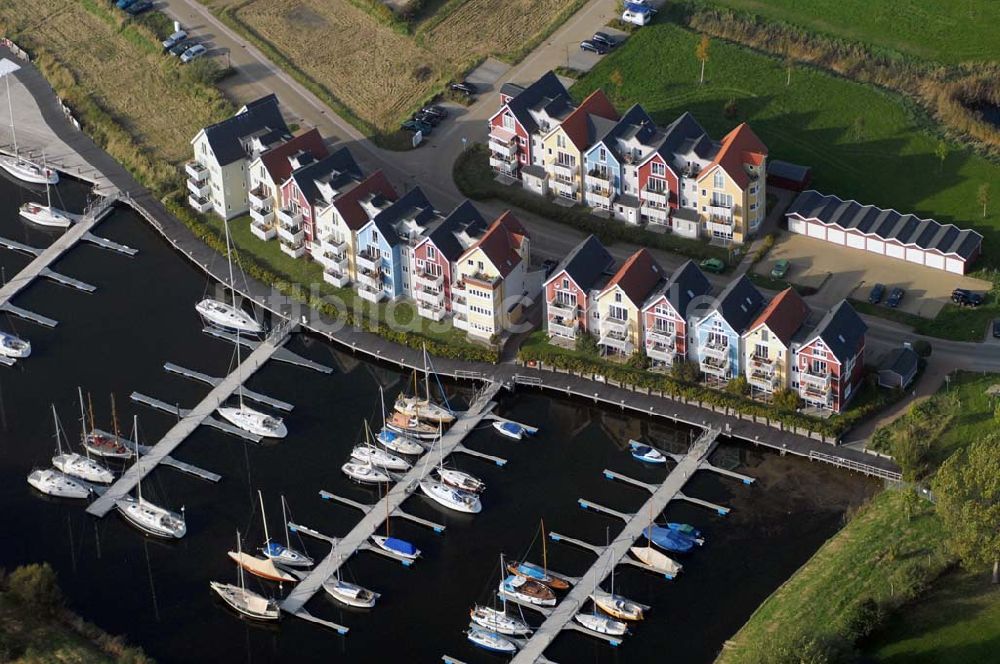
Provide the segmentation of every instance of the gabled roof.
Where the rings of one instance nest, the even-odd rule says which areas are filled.
[[[696,263],[692,260],[688,260],[674,271],[669,280],[654,292],[649,298],[643,308],[644,311],[659,302],[661,298],[665,298],[679,315],[687,321],[688,315],[687,310],[692,301],[696,298],[709,295],[712,290],[712,285]]]
[[[457,207],[435,228],[428,235],[428,239],[433,242],[438,251],[450,262],[456,261],[470,245],[463,243],[462,238],[477,240],[487,231],[487,224],[481,213],[470,201],[466,200]]]
[[[290,133],[281,115],[277,98],[273,93],[247,104],[234,116],[204,128],[205,135],[216,159],[220,165],[225,166],[248,156],[246,141],[255,137],[267,146],[290,138]]]
[[[590,235],[571,250],[569,254],[563,258],[546,283],[564,272],[574,281],[576,285],[586,293],[597,287],[603,275],[608,274],[613,266],[614,259],[595,235]]]
[[[893,350],[883,361],[879,368],[880,372],[885,371],[897,374],[905,379],[917,370],[919,362],[919,356],[911,347],[903,346]]]
[[[673,162],[675,154],[681,153],[685,154],[692,153],[696,154],[700,159],[709,160],[716,154],[717,147],[711,140],[704,129],[690,112],[685,112],[663,130],[662,139],[656,150],[669,165]]]
[[[858,346],[867,332],[867,326],[851,305],[846,300],[842,300],[839,304],[825,314],[807,344],[813,342],[816,338],[820,338],[840,362],[844,363],[854,356]]]
[[[361,180],[363,174],[347,147],[344,147],[325,157],[301,167],[292,172],[290,176],[306,200],[311,204],[327,202],[320,189],[320,184],[327,184],[336,192],[342,190],[348,186]]]
[[[626,141],[636,139],[640,144],[649,145],[657,133],[657,126],[651,117],[638,103],[629,108],[617,123],[599,139],[614,155],[620,163],[623,158],[619,146],[619,141]]]
[[[731,131],[722,139],[719,149],[710,165],[705,169],[705,173],[716,165],[720,166],[738,185],[741,189],[745,189],[751,180],[751,176],[745,168],[745,164],[759,166],[767,155],[767,148],[752,130],[748,124],[744,122]]]
[[[502,278],[508,276],[521,260],[520,249],[527,236],[527,232],[519,220],[508,210],[495,220],[477,243],[467,251],[479,247],[496,268]]]
[[[790,346],[792,338],[808,318],[810,311],[808,306],[794,288],[789,287],[777,295],[750,326],[747,331],[751,331],[761,326],[766,326],[771,333],[778,337],[786,348]]]
[[[290,159],[300,153],[308,153],[314,161],[328,156],[328,151],[318,130],[313,128],[290,139],[272,148],[261,154],[260,159],[274,183],[279,185],[288,179],[293,169]]]
[[[373,221],[378,230],[390,245],[394,246],[405,242],[398,229],[398,224],[405,220],[412,219],[418,224],[425,224],[434,218],[437,214],[433,207],[420,187],[415,187],[406,193],[392,204],[374,217]]]
[[[934,250],[944,254],[954,254],[968,260],[978,252],[983,238],[977,231],[961,229],[951,224],[942,224],[932,219],[923,219],[911,214],[903,214],[891,209],[884,209],[871,205],[863,205],[853,200],[845,200],[833,195],[823,195],[813,189],[800,194],[788,209],[786,215],[836,225],[845,230],[856,230],[867,235],[875,235],[885,240],[893,240],[905,245],[912,245],[925,250]]]
[[[515,88],[509,87],[502,88],[507,94],[516,93],[507,103],[507,107],[517,120],[529,134],[538,131],[538,126],[529,110],[552,109],[552,115],[556,115],[556,107],[561,108],[569,104],[571,100],[569,94],[554,72],[550,70],[529,86],[518,92]]]
[[[637,308],[641,308],[649,295],[666,276],[663,270],[647,249],[643,248],[632,254],[615,274],[602,291],[602,295],[616,287],[620,288]]]
[[[387,201],[395,201],[398,196],[383,172],[380,170],[373,173],[363,180],[356,186],[335,199],[333,204],[349,228],[353,231],[357,231],[369,221],[368,215],[360,203],[373,197],[383,199]]]
[[[713,307],[737,334],[742,335],[763,305],[764,297],[745,274],[730,282],[716,300]]]
[[[602,90],[598,89],[593,92],[569,115],[564,119],[560,125],[571,142],[581,151],[589,147],[596,139],[599,132],[610,128],[610,124],[602,124],[600,120],[617,121],[619,117],[617,112]]]

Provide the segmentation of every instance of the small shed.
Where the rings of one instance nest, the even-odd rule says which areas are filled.
[[[880,387],[905,389],[911,384],[918,370],[919,362],[919,355],[908,345],[896,349],[889,354],[880,366],[878,372],[878,382]]]
[[[778,160],[772,160],[767,163],[767,185],[794,191],[803,191],[810,185],[812,176],[811,167],[799,165]]]

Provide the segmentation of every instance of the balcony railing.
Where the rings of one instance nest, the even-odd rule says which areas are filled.
[[[734,218],[732,206],[709,205],[706,212],[714,223],[721,223],[731,225]]]
[[[550,334],[572,339],[576,337],[578,326],[578,320],[565,318],[553,317],[548,318],[548,330]]]
[[[382,276],[381,272],[374,270],[370,270],[366,268],[359,268],[357,272],[357,278],[359,283],[372,289],[376,289],[381,290],[382,286]]]
[[[314,255],[316,260],[327,269],[331,269],[346,273],[348,269],[349,263],[347,256],[324,251]]]
[[[211,188],[207,180],[198,182],[192,179],[187,179],[187,187],[191,194],[200,197],[206,197],[210,194]]]
[[[190,161],[185,164],[185,172],[190,179],[199,182],[207,180],[209,173],[208,169],[197,161]]]
[[[755,355],[752,355],[749,359],[749,365],[753,371],[759,371],[764,374],[772,376],[776,373],[776,359],[771,359]]]
[[[280,248],[282,252],[294,258],[299,258],[305,254],[306,248],[304,244],[300,242],[287,242],[284,238],[280,238]],[[279,232],[279,238],[280,236],[280,230]]]
[[[670,347],[672,350],[675,345],[676,339],[676,332],[671,330],[659,330],[655,328],[651,328],[646,331],[646,337],[648,341],[656,344]]]
[[[379,269],[381,260],[378,256],[366,251],[357,253],[356,262],[358,269],[366,269],[372,271]]]
[[[301,211],[288,208],[280,208],[277,212],[279,221],[283,224],[291,226],[298,226],[301,222],[302,218]]]
[[[641,197],[643,201],[655,206],[666,207],[668,204],[668,195],[666,191],[653,190],[648,188],[642,190]]]
[[[598,169],[593,169],[586,174],[586,185],[607,189],[611,188],[612,176],[609,172],[602,171]]]
[[[336,269],[328,268],[324,270],[323,277],[325,282],[337,287],[343,287],[350,283],[350,280],[346,272]]]
[[[728,359],[729,355],[729,348],[728,344],[721,343],[717,341],[708,341],[702,347],[702,355],[718,359]]]
[[[189,195],[188,200],[189,206],[201,213],[206,213],[212,209],[212,202],[207,198],[193,195]]]
[[[442,290],[421,288],[417,288],[415,292],[415,299],[419,302],[439,306],[444,304],[444,294]]]
[[[674,363],[675,353],[674,346],[657,343],[652,343],[646,345],[646,354],[650,359],[668,364]]]
[[[629,320],[613,317],[609,315],[606,315],[600,319],[600,328],[603,335],[606,332],[611,332],[623,335],[628,333],[629,329]]]
[[[630,355],[634,350],[634,346],[626,336],[620,336],[613,333],[606,334],[602,334],[599,340],[599,344],[620,351],[625,354]]]
[[[277,231],[272,224],[255,219],[252,220],[250,229],[252,234],[256,237],[264,241],[272,240],[277,235]]]
[[[562,302],[554,300],[547,303],[548,312],[553,315],[565,318],[575,318],[578,314],[580,310],[579,305]]]
[[[417,311],[420,316],[436,321],[439,321],[443,319],[445,315],[445,309],[440,306],[436,306],[418,301],[417,307]]]
[[[251,209],[255,207],[260,208],[271,208],[273,201],[273,199],[269,191],[260,186],[251,189],[248,193],[248,198]]]
[[[558,178],[563,178],[567,180],[575,179],[578,171],[576,166],[569,166],[553,162],[548,165],[547,170],[553,175]]]
[[[502,142],[494,136],[490,136],[489,148],[492,153],[507,160],[511,160],[515,158],[518,150],[518,146],[515,142],[507,143]]]
[[[260,208],[250,207],[250,215],[253,222],[268,225],[272,225],[274,218],[274,211],[270,208]]]
[[[829,390],[831,383],[831,377],[829,373],[816,372],[810,369],[799,372],[799,380],[800,384],[814,386],[818,389],[825,391]]]
[[[326,254],[334,255],[340,257],[347,258],[347,251],[348,247],[346,242],[328,234],[322,237],[320,241],[320,249]]]
[[[428,288],[433,288],[437,289],[443,287],[443,273],[435,275],[430,273],[425,270],[421,270],[416,273],[416,280],[418,285]]]
[[[369,287],[362,284],[358,289],[358,293],[361,298],[372,303],[377,303],[386,297],[385,293],[381,288],[375,289]]]
[[[492,155],[491,155],[489,160],[491,168],[495,169],[503,173],[510,173],[514,171],[519,167],[516,158],[509,159],[503,158],[498,158]]]
[[[665,208],[656,207],[645,205],[641,205],[641,213],[647,217],[653,222],[663,224],[667,223],[669,216],[669,211]]]
[[[777,376],[772,373],[768,373],[755,369],[751,369],[748,376],[748,383],[752,386],[767,392],[773,392],[777,387],[779,382]]]
[[[609,208],[613,200],[613,193],[610,189],[591,188],[586,191],[585,198],[585,202],[592,207],[600,207]]]
[[[284,241],[294,245],[301,244],[304,238],[304,232],[302,226],[298,224],[293,224],[281,223],[278,228],[278,236]]]
[[[703,373],[724,377],[728,375],[730,364],[728,357],[722,358],[707,356],[703,356],[699,361],[700,368]]]
[[[467,301],[465,297],[457,296],[456,297],[453,292],[452,307],[452,311],[455,312],[468,313],[468,305]]]

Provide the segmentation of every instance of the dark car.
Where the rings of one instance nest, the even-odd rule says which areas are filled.
[[[993,319],[992,332],[994,338],[1000,338],[1000,319]]]
[[[139,0],[126,7],[124,11],[130,15],[135,16],[152,9],[153,5],[150,0]]]
[[[892,289],[886,301],[886,305],[891,308],[895,308],[898,307],[902,300],[904,295],[904,289],[897,287]]]
[[[600,55],[605,55],[608,51],[608,47],[592,40],[585,40],[580,43],[580,49],[583,51],[589,51]]]
[[[608,49],[614,49],[618,44],[617,40],[613,37],[603,32],[596,32],[593,36],[590,41],[602,45]]]
[[[460,82],[454,82],[449,85],[449,89],[453,91],[458,92],[467,96],[474,96],[478,91],[474,85],[464,81]]]
[[[431,134],[433,128],[428,124],[417,120],[411,119],[401,124],[401,128],[415,133],[419,130],[424,136]]]
[[[169,49],[169,53],[174,56],[179,57],[198,42],[192,39],[186,39],[177,43]]]
[[[117,8],[124,10],[137,1],[135,0],[117,0],[116,4]]]
[[[952,302],[961,306],[979,307],[984,301],[984,296],[980,293],[975,292],[960,288],[957,288],[952,291],[951,298]]]
[[[413,115],[412,119],[432,126],[436,126],[441,122],[441,118],[435,115],[427,113],[422,112],[418,112]]]
[[[879,304],[884,296],[885,292],[885,286],[880,283],[876,283],[873,287],[869,295],[868,300],[869,303],[874,305]]]
[[[726,264],[721,259],[715,258],[707,258],[700,262],[700,268],[704,271],[720,274],[726,269]]]
[[[422,108],[419,113],[436,116],[440,120],[446,119],[448,116],[448,111],[443,107],[435,105],[433,105]]]

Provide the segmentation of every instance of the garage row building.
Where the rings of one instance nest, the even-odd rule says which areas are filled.
[[[978,232],[895,211],[840,198],[834,195],[824,195],[814,190],[808,190],[799,195],[786,212],[789,231],[836,244],[898,259],[957,274],[965,274],[981,252],[982,236]]]
[[[667,370],[683,361],[696,364],[706,385],[721,388],[738,375],[745,377],[754,397],[765,398],[782,388],[796,391],[807,406],[840,413],[852,399],[863,378],[866,324],[845,299],[815,322],[811,310],[794,289],[785,289],[769,302],[744,274],[715,296],[710,282],[694,262],[688,261],[671,273],[665,272],[646,249],[638,250],[616,269],[612,257],[593,235],[569,252],[544,283],[546,329],[551,343],[573,347],[581,335],[593,335],[604,357],[625,359],[638,352],[645,354],[654,370]]]

